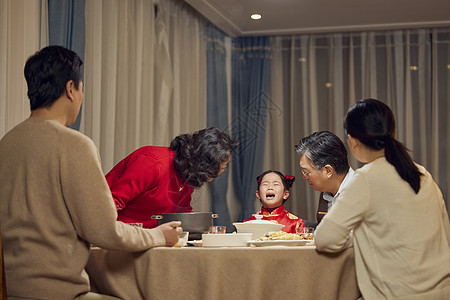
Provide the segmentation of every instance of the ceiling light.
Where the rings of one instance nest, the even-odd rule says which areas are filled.
[[[258,20],[262,18],[263,17],[259,14],[255,13],[251,15],[251,19],[256,20]]]

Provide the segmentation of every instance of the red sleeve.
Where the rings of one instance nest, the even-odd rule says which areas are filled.
[[[297,222],[296,229],[299,228],[303,228],[307,226],[305,225],[303,219],[299,218],[299,220]]]
[[[160,172],[160,167],[158,162],[154,159],[145,155],[138,155],[137,157],[132,157],[125,163],[120,163],[113,168],[106,176],[117,209],[120,210],[125,208],[126,204],[134,199],[139,195],[157,185],[159,180]]]

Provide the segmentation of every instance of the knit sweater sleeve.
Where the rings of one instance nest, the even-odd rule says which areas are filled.
[[[449,248],[450,248],[450,225],[449,216],[446,208],[445,201],[443,197],[443,195],[437,184],[433,182],[434,189],[436,190],[436,194],[440,195],[439,196],[440,206],[442,217],[443,231],[444,231],[446,235]]]
[[[128,251],[140,251],[156,246],[165,245],[165,239],[163,233],[158,229],[144,229],[127,225],[117,220],[117,214],[109,187],[103,174],[97,149],[92,141],[79,133],[78,139],[69,138],[65,141],[61,141],[60,158],[61,182],[63,197],[77,233],[80,237],[89,242],[105,249],[118,249]]]
[[[322,220],[315,231],[315,240],[316,246],[319,251],[332,252],[338,252],[345,249],[350,243],[351,231],[357,227],[361,223],[368,208],[369,202],[369,191],[367,179],[362,173],[356,173],[344,189],[333,207]]]

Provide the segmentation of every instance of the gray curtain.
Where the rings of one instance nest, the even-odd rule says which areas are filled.
[[[58,45],[63,46],[74,51],[84,60],[85,36],[85,0],[48,0],[49,41],[49,45]],[[80,108],[80,112],[75,123],[69,127],[78,130],[80,126],[81,110]]]
[[[207,24],[207,88],[207,127],[216,127],[222,130],[227,130],[228,124],[228,104],[226,66],[226,51],[224,43],[225,34],[212,24]],[[219,218],[214,220],[216,225],[223,225],[227,227],[227,232],[231,232],[233,229],[226,197],[227,196],[229,168],[226,168],[224,172],[218,177],[213,180],[208,186],[210,191],[211,199],[212,212],[219,214]]]
[[[298,162],[299,158],[293,147],[301,138],[319,130],[328,130],[334,132],[346,143],[346,136],[343,129],[343,120],[347,109],[359,99],[370,97],[379,99],[385,102],[392,108],[396,119],[398,139],[410,149],[414,160],[428,169],[440,187],[449,208],[450,183],[448,172],[450,168],[450,118],[449,76],[450,52],[450,28],[395,30],[287,36],[273,37],[271,41],[272,54],[271,79],[271,99],[269,109],[281,113],[272,115],[267,131],[270,141],[266,145],[264,166],[283,170],[297,177],[285,206],[289,211],[306,220],[314,220],[319,195],[302,179]],[[349,152],[349,160],[354,169],[362,165]]]
[[[424,159],[424,153],[419,157],[413,156],[415,160],[425,165],[431,173],[441,189],[446,202],[447,210],[450,216],[450,117],[450,27],[446,28],[437,28],[432,30],[429,35],[431,42],[431,56],[432,64],[431,68],[432,72],[432,98],[431,113],[426,120],[426,122],[431,122],[431,139],[427,136],[417,141],[416,145],[430,144],[431,151],[425,153],[429,159]],[[414,104],[415,110],[422,111],[421,107]]]
[[[256,178],[262,171],[266,122],[268,113],[270,62],[271,56],[270,37],[242,37],[233,39],[232,44],[232,134],[240,143],[238,150],[233,155],[232,167],[235,193],[241,204],[241,211],[239,217],[239,222],[251,216],[255,211],[254,205],[256,185]]]

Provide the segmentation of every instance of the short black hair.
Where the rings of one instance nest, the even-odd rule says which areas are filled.
[[[60,46],[48,46],[37,52],[28,59],[25,65],[24,72],[28,87],[28,96],[30,100],[30,105],[31,111],[39,108],[50,107],[63,93],[67,82],[73,80],[77,90],[82,79],[81,70],[82,60],[75,52]]]
[[[238,142],[226,133],[214,127],[203,129],[191,134],[183,134],[178,136],[171,141],[170,148],[175,151],[174,164],[175,170],[181,174],[184,182],[188,182],[192,187],[199,187],[210,178],[214,178],[218,176],[222,164],[226,162],[230,157],[232,153],[238,146]]]
[[[296,152],[301,156],[306,155],[310,160],[313,167],[319,169],[328,164],[334,168],[337,174],[345,174],[348,172],[349,168],[347,153],[344,143],[334,134],[328,131],[320,131],[303,138],[295,148]]]

